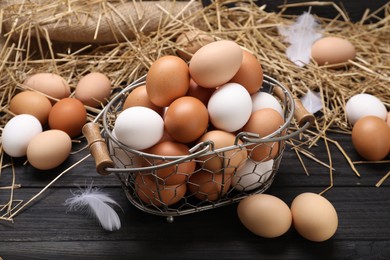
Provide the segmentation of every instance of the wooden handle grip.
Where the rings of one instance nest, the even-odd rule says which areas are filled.
[[[299,127],[301,127],[307,123],[308,122],[312,125],[314,124],[315,120],[315,118],[313,114],[307,111],[305,107],[303,105],[300,99],[296,98],[294,98],[295,108],[294,112],[294,116],[298,123]],[[274,88],[274,92],[283,102],[285,99],[285,95],[280,87],[276,87]]]
[[[105,169],[114,167],[114,163],[111,159],[109,155],[108,149],[106,144],[100,133],[100,129],[98,124],[94,123],[88,123],[83,126],[82,131],[87,140],[89,148],[91,155],[95,158],[96,168],[97,172],[102,175],[107,175],[110,173]]]

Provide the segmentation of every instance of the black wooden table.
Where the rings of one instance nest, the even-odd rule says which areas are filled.
[[[118,179],[114,175],[106,176],[99,176],[95,170],[94,160],[90,157],[70,170],[18,214],[14,218],[14,222],[0,221],[0,258],[7,259],[151,259],[346,259],[390,259],[390,178],[379,187],[374,186],[389,170],[389,164],[370,164],[356,165],[361,175],[360,179],[354,174],[340,151],[331,142],[334,186],[323,195],[336,207],[339,218],[339,226],[335,235],[329,240],[319,243],[311,242],[303,238],[292,228],[283,236],[272,239],[267,239],[256,236],[243,227],[236,214],[237,204],[175,218],[173,223],[168,223],[165,218],[148,214],[132,206],[127,199]],[[319,193],[330,185],[329,169],[307,158],[303,158],[310,176],[306,175],[295,153],[287,145],[279,170],[271,187],[265,192],[280,198],[290,205],[294,197],[303,192],[312,192]],[[122,209],[118,211],[122,225],[120,231],[110,232],[104,231],[94,219],[78,213],[66,212],[65,200],[71,196],[71,191],[91,183],[95,186],[100,187],[117,201]],[[87,154],[86,150],[70,157],[60,169],[48,172],[36,171],[19,160],[14,161],[15,166],[15,184],[21,184],[20,188],[14,190],[13,199],[27,201],[39,192],[61,172]],[[373,11],[386,1],[343,1],[352,18],[358,19],[369,6]],[[329,134],[331,138],[338,141],[353,161],[361,160],[352,147],[349,135]],[[1,170],[0,187],[12,184],[12,169],[8,167]],[[318,147],[311,149],[319,160],[329,163],[324,144],[320,142]],[[9,190],[1,189],[0,194],[1,205],[9,198]],[[271,10],[283,1],[258,1],[269,4]],[[302,8],[295,11],[300,14]]]

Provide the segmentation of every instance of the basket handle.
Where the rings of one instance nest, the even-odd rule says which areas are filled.
[[[307,122],[311,125],[313,125],[315,121],[315,116],[306,109],[299,98],[294,97],[295,108],[294,113],[294,117],[297,121],[299,127],[303,127]],[[276,96],[282,100],[283,102],[285,99],[285,95],[280,87],[275,87],[273,90]]]
[[[109,155],[108,149],[105,141],[102,137],[100,132],[100,128],[98,124],[90,122],[84,125],[82,129],[83,135],[86,137],[91,155],[94,157],[97,172],[102,175],[107,175],[110,173],[105,169],[114,167],[114,163],[111,159]]]

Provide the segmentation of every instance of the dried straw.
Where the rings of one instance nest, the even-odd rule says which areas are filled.
[[[321,139],[328,143],[339,144],[327,138],[326,133],[330,131],[349,134],[351,130],[344,113],[345,103],[352,95],[365,92],[375,95],[388,107],[390,106],[390,14],[390,3],[371,13],[367,11],[359,22],[353,23],[348,20],[348,16],[342,9],[332,2],[314,2],[282,6],[281,12],[277,13],[266,12],[264,6],[256,6],[253,1],[218,1],[205,8],[199,8],[198,1],[172,2],[181,6],[178,10],[162,1],[151,2],[143,1],[132,1],[128,2],[103,0],[86,1],[82,0],[62,1],[50,1],[46,5],[38,3],[43,1],[2,1],[0,5],[0,21],[3,26],[0,41],[0,86],[1,108],[0,129],[12,116],[7,109],[11,97],[17,92],[26,88],[21,84],[28,75],[38,72],[56,72],[67,79],[73,91],[80,77],[93,70],[103,72],[111,79],[115,92],[146,73],[152,62],[161,56],[176,53],[175,40],[182,32],[201,29],[216,39],[231,39],[255,54],[261,62],[265,73],[277,79],[290,88],[294,95],[299,97],[306,93],[308,89],[319,92],[324,102],[322,112],[318,114],[315,129],[303,135],[301,140],[295,140],[293,144],[298,154],[314,158],[316,157],[301,146],[313,147]],[[278,33],[278,26],[292,23],[296,17],[285,15],[284,10],[298,5],[305,6],[332,5],[339,14],[333,19],[317,17],[323,29],[323,34],[337,36],[347,39],[356,47],[357,56],[354,60],[348,61],[342,69],[333,69],[317,66],[314,62],[302,68],[297,66],[288,60],[285,54],[286,44]],[[88,119],[92,121],[101,109],[89,109]],[[153,10],[152,16],[148,16],[147,9],[138,4],[148,4]],[[121,8],[130,3],[134,5],[130,16],[128,8]],[[70,36],[68,32],[75,28],[82,28],[83,32],[79,30]],[[224,4],[234,2],[236,7],[229,8]],[[329,165],[322,163],[332,171],[331,157]],[[379,17],[378,12],[383,12],[385,17]]]

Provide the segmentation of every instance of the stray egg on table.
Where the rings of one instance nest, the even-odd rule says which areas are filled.
[[[163,135],[164,129],[164,122],[161,116],[155,111],[149,108],[138,106],[128,108],[121,112],[117,118],[116,118],[113,131],[118,140],[125,145],[132,149],[141,150],[146,149],[154,145],[159,142]]]
[[[320,242],[327,240],[335,234],[338,226],[338,218],[337,213],[333,205],[324,197],[318,194],[307,192],[295,197],[291,205],[291,211],[293,219],[293,223],[294,227],[301,236],[311,241]]]
[[[376,116],[386,121],[387,114],[387,110],[385,106],[381,100],[375,96],[370,94],[364,93],[360,93],[362,94],[357,94],[353,96],[348,100],[346,104],[345,111],[347,118],[348,122],[353,126],[357,120],[363,117],[373,115],[371,116]]]
[[[206,107],[201,101],[193,97],[185,96],[177,99],[172,102],[168,107],[165,114],[164,118],[164,122],[166,130],[170,136],[179,142],[186,143],[192,142],[198,138],[205,133],[209,123],[209,116],[208,111]]]
[[[190,194],[200,200],[215,201],[225,195],[231,186],[231,181],[232,179],[231,174],[217,173],[213,173],[206,171],[198,171],[192,174],[187,183],[188,191],[189,189]]]
[[[233,41],[225,40],[212,42],[200,48],[192,57],[189,66],[190,74],[193,80],[202,87],[211,88],[215,88],[228,82],[238,71],[241,65],[243,57],[243,50],[238,44]]]
[[[191,175],[195,169],[196,164],[195,161],[187,161],[175,165],[164,167],[155,171],[155,173],[158,177],[158,181],[162,184],[169,185],[175,185],[185,183]],[[146,150],[145,152],[163,157],[168,156],[189,156],[189,147],[184,144],[170,141],[166,141],[157,144]],[[165,160],[155,159],[155,165],[158,165],[170,162],[171,160],[167,159]]]
[[[151,109],[155,111],[160,115],[163,115],[164,111],[164,107],[161,107],[156,105],[151,102],[147,93],[146,89],[146,85],[142,85],[142,86],[137,87],[130,92],[126,98],[123,104],[123,108],[122,109],[124,110],[130,107],[139,106],[146,107]]]
[[[221,173],[230,174],[234,172],[237,168],[241,167],[247,158],[247,151],[245,147],[239,147],[241,148],[231,149],[216,154],[214,153],[209,155],[199,156],[199,166],[209,171],[216,173]],[[198,141],[199,143],[203,142],[212,141],[214,150],[222,148],[229,147],[234,145],[236,140],[236,136],[234,134],[220,130],[211,130],[203,135]],[[240,140],[238,140],[238,145],[244,143]]]
[[[164,185],[160,184],[156,181],[154,176],[145,174],[137,174],[135,181],[135,190],[139,198],[145,203],[149,205],[153,205],[159,207],[167,206],[172,205],[180,201],[184,196],[187,190],[186,184],[170,185]]]
[[[48,121],[50,129],[56,129],[61,130],[67,133],[71,138],[79,136],[82,132],[82,128],[85,124],[87,120],[87,112],[82,102],[75,98],[63,98],[54,104],[49,114]]]
[[[252,101],[252,112],[265,108],[271,108],[277,111],[283,118],[284,116],[283,109],[279,101],[272,95],[266,92],[258,92],[256,93],[251,95]]]
[[[280,114],[275,110],[271,108],[265,108],[256,111],[252,114],[246,125],[243,127],[243,131],[258,134],[262,138],[263,138],[273,133],[279,129],[283,125],[284,121]],[[249,155],[253,160],[258,161],[263,161],[273,159],[279,154],[279,142],[262,142],[264,143],[252,144],[248,146],[248,150],[250,150]]]
[[[205,32],[198,30],[194,30],[196,31],[187,31],[182,33],[176,40],[177,52],[178,56],[179,56],[185,60],[189,61],[192,57],[193,54],[198,50],[205,45],[214,41],[213,37],[210,36]]]
[[[237,208],[238,217],[243,225],[250,231],[256,235],[267,238],[273,238],[278,237],[286,233],[290,228],[292,224],[292,215],[290,209],[286,203],[277,197],[266,194],[255,194],[247,197],[240,201]]]
[[[28,145],[33,138],[37,135],[43,131],[42,126],[39,120],[35,117],[31,115],[27,114],[20,114],[10,119],[6,124],[2,132],[1,141],[3,150],[9,155],[13,157],[21,157],[26,155]]]
[[[62,99],[70,96],[70,88],[68,84],[62,76],[52,73],[37,73],[30,76],[22,83],[30,88],[31,88],[47,95],[50,97],[57,99]],[[53,104],[53,102],[55,101],[51,100]]]
[[[67,159],[71,151],[72,145],[71,139],[68,134],[63,131],[59,130],[47,130],[35,136],[31,141],[28,146],[27,151],[27,158],[29,162],[34,168],[42,170],[49,170],[59,166]]]
[[[106,103],[110,96],[112,87],[111,88],[111,83],[109,79],[105,74],[98,72],[92,72],[87,74],[80,79],[76,86],[75,93],[75,98],[79,99],[84,105],[97,108]]]
[[[374,116],[366,116],[359,119],[355,124],[352,129],[352,143],[355,149],[361,156],[367,160],[372,161],[378,161],[384,159],[388,154],[390,150],[390,128],[385,121],[378,117]]]
[[[257,92],[261,89],[263,81],[263,72],[262,67],[258,59],[253,54],[246,50],[243,50],[243,57],[241,65],[238,71],[229,82],[234,82],[239,84],[245,87],[250,94],[253,94]]]
[[[183,96],[187,93],[189,87],[190,81],[189,69],[188,66],[184,60],[178,57],[172,55],[168,55],[159,58],[153,62],[146,76],[146,90],[150,100],[154,104],[161,107],[165,107],[167,106],[176,99]]]
[[[343,67],[346,62],[355,58],[356,54],[355,48],[352,43],[347,40],[342,38],[329,36],[330,37],[325,37],[318,40],[313,44],[311,50],[311,54],[312,58],[316,61],[318,65],[322,66],[323,65],[332,65],[328,67],[334,68],[338,68]]]
[[[17,115],[22,114],[29,114],[34,116],[41,122],[42,126],[46,125],[48,120],[48,116],[52,107],[52,104],[49,99],[40,93],[33,91],[24,91],[15,95],[11,100],[9,104],[9,110],[13,113]]]
[[[274,163],[273,159],[263,162],[257,163],[252,160],[247,160],[244,165],[244,166],[239,168],[234,175],[232,181],[232,186],[237,190],[244,191],[248,191],[253,190],[265,184],[269,179],[272,173]]]
[[[251,97],[248,91],[241,85],[237,83],[227,83],[215,90],[215,91],[210,98],[207,107],[211,123],[218,129],[223,130],[230,132],[236,131],[243,127],[247,122],[251,115],[252,111],[252,102]]]

